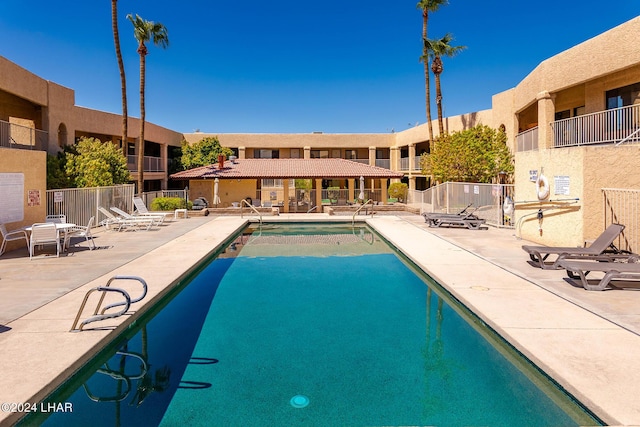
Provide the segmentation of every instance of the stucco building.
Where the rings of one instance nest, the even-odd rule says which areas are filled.
[[[445,130],[452,132],[483,124],[496,128],[504,125],[515,160],[516,222],[522,237],[548,244],[579,244],[598,235],[605,224],[602,188],[609,187],[640,189],[640,147],[637,143],[640,112],[640,16],[542,62],[515,87],[492,96],[491,109],[445,118]],[[412,190],[425,190],[430,182],[420,171],[419,156],[428,149],[429,138],[426,124],[396,133],[374,134],[257,134],[181,133],[147,122],[145,136],[145,190],[164,188],[168,185],[169,165],[182,140],[194,142],[208,136],[217,136],[222,145],[233,149],[239,160],[261,158],[342,158],[399,172]],[[121,145],[121,115],[75,106],[73,90],[43,79],[0,56],[0,150],[24,147],[53,153],[82,136],[94,136]],[[130,117],[128,141],[124,142],[134,180],[137,178],[135,156],[138,120]],[[542,222],[534,215],[540,208],[553,208],[559,199],[577,199],[578,203],[551,209]],[[14,164],[10,169],[3,154],[0,158],[0,172],[16,169]],[[541,197],[541,176],[543,184],[548,184],[548,195]],[[34,168],[25,165],[26,174]]]

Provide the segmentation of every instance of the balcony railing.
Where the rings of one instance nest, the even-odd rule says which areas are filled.
[[[0,147],[37,150],[46,150],[48,143],[48,132],[4,121],[0,121]]]
[[[375,164],[378,167],[389,169],[391,168],[390,163],[390,159],[376,159]]]
[[[144,172],[165,172],[165,167],[162,158],[158,157],[144,156]],[[138,160],[136,155],[127,155],[127,166],[130,172],[138,172]]]
[[[538,126],[532,128],[520,133],[516,137],[516,152],[526,151],[537,150],[538,146]]]
[[[402,171],[406,171],[410,170],[410,167],[409,162],[410,158],[409,157],[405,157],[400,159],[400,170]],[[420,170],[420,156],[416,156],[413,158],[413,162],[411,170]]]
[[[640,127],[640,104],[617,108],[556,121],[551,124],[554,140],[554,147],[561,147],[597,144],[616,143],[628,138],[627,142],[639,142],[640,134],[631,135]]]

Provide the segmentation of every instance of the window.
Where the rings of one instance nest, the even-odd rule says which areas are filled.
[[[275,158],[275,159],[279,158],[279,150],[254,149],[254,158],[263,158],[261,159]]]
[[[294,158],[296,159],[301,158],[300,153],[301,150],[298,148],[294,149],[291,149],[290,152],[290,158]]]
[[[636,83],[634,84],[610,90],[606,92],[606,108],[610,109],[633,105],[640,102],[640,83]]]
[[[345,154],[344,158],[347,159],[353,160],[357,159],[357,151],[355,150],[345,150]]]
[[[327,158],[329,157],[329,153],[328,150],[311,150],[310,155],[311,158]]]

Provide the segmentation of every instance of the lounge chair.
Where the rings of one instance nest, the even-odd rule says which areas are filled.
[[[118,217],[102,207],[98,207],[98,209],[106,218],[99,223],[109,229],[113,228],[112,227],[118,231],[129,228],[137,229],[139,227],[143,226],[149,229],[153,223],[153,219],[149,218],[140,217],[136,219],[129,220],[123,217]]]
[[[56,257],[59,257],[61,247],[60,242],[60,235],[55,223],[35,223],[31,228],[29,248],[30,259],[32,259],[35,251],[35,247],[50,244],[56,245]]]
[[[472,205],[470,204],[458,213],[451,214],[443,213],[423,213],[423,216],[430,227],[453,226],[463,226],[469,229],[476,230],[480,229],[483,224],[487,221],[475,215],[475,211],[479,208],[474,209],[473,211],[467,212],[467,209]]]
[[[579,278],[582,285],[586,290],[604,290],[612,280],[619,279],[640,279],[640,263],[632,262],[602,262],[598,261],[570,260],[564,259],[558,263],[560,267],[566,269],[570,277],[575,278]],[[591,271],[596,271],[604,273],[604,276],[599,280],[597,284],[590,284],[586,277]]]
[[[56,223],[66,223],[67,221],[66,215],[62,214],[57,214],[55,215],[47,215],[45,219],[45,222]]]
[[[560,261],[567,259],[577,259],[586,258],[591,260],[608,261],[613,261],[620,258],[630,256],[622,253],[613,246],[613,242],[620,234],[624,230],[625,226],[620,224],[611,224],[589,247],[551,247],[543,246],[523,245],[522,249],[528,253],[531,260],[543,269],[561,269]],[[544,263],[550,255],[558,255],[553,263]]]
[[[120,209],[116,207],[111,207],[110,209],[117,214],[120,218],[119,217],[120,228],[137,227],[135,228],[144,227],[147,231],[156,223],[156,219],[151,217],[138,217],[131,215]]]
[[[148,210],[143,200],[138,197],[134,197],[133,200],[135,211],[134,216],[146,216],[154,218],[157,224],[161,225],[170,213],[156,212],[152,212]]]
[[[0,255],[4,254],[7,244],[7,242],[12,241],[16,241],[24,239],[26,245],[28,249],[29,245],[29,239],[27,234],[24,229],[20,229],[9,231],[8,232],[4,223],[0,223],[0,233],[3,239],[2,245],[0,247]]]

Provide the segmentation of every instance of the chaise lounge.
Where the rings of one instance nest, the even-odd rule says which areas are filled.
[[[463,226],[469,229],[477,230],[487,221],[475,215],[477,208],[470,212],[466,210],[473,205],[469,204],[462,210],[458,213],[451,214],[447,213],[423,213],[422,215],[430,227],[453,226]]]
[[[629,254],[624,254],[613,245],[614,241],[620,234],[624,230],[625,226],[620,224],[611,224],[589,247],[551,247],[543,246],[523,245],[522,249],[528,253],[532,262],[543,269],[562,269],[560,262],[569,259],[587,259],[593,261],[613,261],[617,259],[629,257]],[[556,261],[547,263],[545,261],[551,255],[557,255]]]
[[[612,280],[619,279],[640,279],[640,263],[630,262],[607,262],[574,260],[565,260],[559,262],[560,267],[566,269],[570,277],[575,278],[579,278],[582,285],[586,290],[595,290],[599,291],[603,290],[609,285]],[[590,284],[586,277],[591,271],[596,271],[604,273],[604,276],[599,280],[597,284]]]

